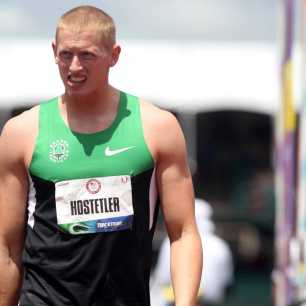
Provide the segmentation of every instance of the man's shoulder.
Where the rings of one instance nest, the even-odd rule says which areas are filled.
[[[148,144],[155,157],[155,160],[161,160],[161,157],[167,157],[171,155],[173,158],[173,151],[178,155],[184,155],[185,142],[183,133],[177,119],[171,112],[158,107],[151,103],[147,101],[141,100],[141,108],[142,122],[144,129],[145,137]]]
[[[29,151],[33,145],[35,137],[36,137],[38,128],[38,121],[39,120],[35,119],[39,108],[35,107],[26,111],[8,120],[4,126],[1,133],[0,142],[0,162],[11,166],[19,164],[24,164],[26,158]]]
[[[142,116],[145,124],[153,125],[156,128],[163,128],[176,126],[178,123],[176,118],[170,111],[163,109],[156,105],[144,99],[138,99],[140,100],[141,110]]]
[[[30,158],[38,132],[38,125],[39,127],[38,118],[39,108],[40,107],[36,106],[8,120],[4,126],[1,134],[0,141],[0,151],[3,151],[2,161],[13,164],[17,161],[25,164]]]
[[[38,120],[39,106],[35,106],[25,111],[20,114],[9,119],[5,124],[3,128],[2,134],[5,135],[9,135],[17,137],[29,133],[29,131],[34,130],[37,125]]]

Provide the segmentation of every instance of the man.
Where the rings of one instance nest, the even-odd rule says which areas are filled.
[[[171,114],[135,97],[119,91],[111,86],[108,81],[109,70],[119,59],[120,47],[115,40],[115,29],[112,18],[99,9],[88,6],[81,6],[69,11],[62,16],[59,22],[53,47],[55,58],[65,89],[65,93],[10,120],[3,129],[0,145],[0,219],[0,306],[12,305],[31,306],[35,305],[123,306],[150,305],[149,292],[149,280],[152,238],[156,221],[159,199],[171,243],[171,259],[173,283],[177,306],[192,306],[195,302],[200,280],[202,260],[201,244],[194,217],[192,182],[187,164],[184,138],[177,122]]]

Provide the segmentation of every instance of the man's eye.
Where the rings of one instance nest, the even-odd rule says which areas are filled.
[[[87,52],[84,52],[80,54],[81,58],[84,60],[90,60],[95,58],[95,55],[91,53]]]
[[[66,60],[70,59],[72,58],[72,54],[71,52],[63,51],[62,53],[61,51],[59,55],[61,59]]]

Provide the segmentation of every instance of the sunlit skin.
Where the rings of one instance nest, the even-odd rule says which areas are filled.
[[[77,32],[66,29],[59,31],[56,41],[52,44],[56,62],[58,65],[61,78],[65,87],[65,98],[99,100],[107,91],[108,85],[108,79],[109,69],[117,63],[120,52],[120,46],[114,45],[110,51],[103,45],[97,34],[93,31],[87,31]]]

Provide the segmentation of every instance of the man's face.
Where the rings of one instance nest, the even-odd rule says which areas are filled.
[[[112,50],[108,50],[104,47],[97,34],[92,31],[86,31],[79,33],[67,30],[60,30],[58,34],[56,43],[53,43],[53,48],[56,61],[58,65],[60,74],[66,90],[67,95],[87,95],[95,93],[104,88],[108,81],[109,68],[117,63],[120,51],[120,46],[114,46]]]

